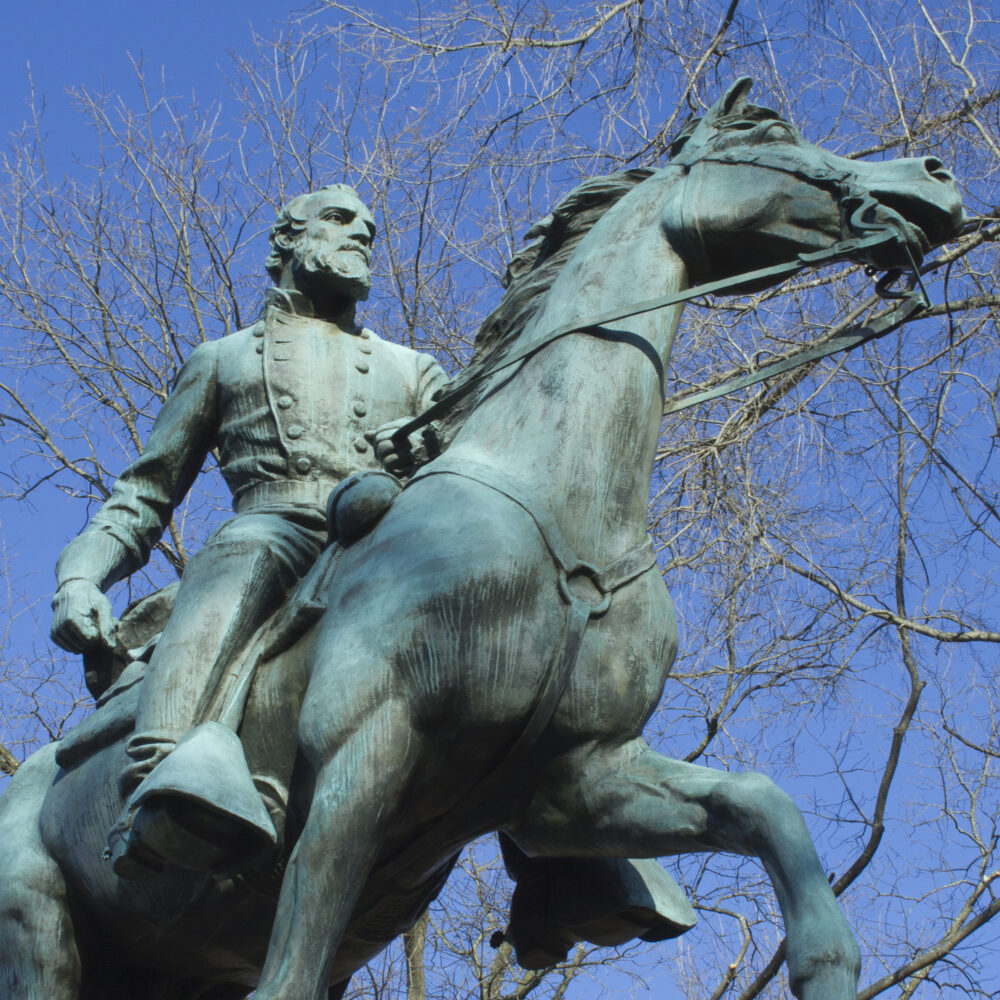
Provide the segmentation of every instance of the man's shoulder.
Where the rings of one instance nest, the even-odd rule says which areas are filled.
[[[375,345],[378,352],[385,357],[393,360],[402,365],[423,369],[437,362],[432,355],[414,349],[380,337],[372,330],[365,328],[363,334]]]
[[[196,355],[207,363],[222,363],[253,348],[258,342],[260,326],[256,323],[232,333],[204,342],[197,347],[189,358],[194,359]]]
[[[255,339],[254,335],[258,327],[256,323],[228,334],[204,341],[195,346],[189,355],[188,359],[196,358],[207,360],[233,350],[239,350],[249,345]]]
[[[241,350],[258,342],[263,333],[263,323],[259,321],[248,326],[209,342],[216,345],[216,350],[221,352],[228,351]]]
[[[253,351],[253,345],[256,341],[254,333],[257,324],[224,336],[205,341],[197,345],[186,358],[175,380],[175,388],[182,384],[203,384],[224,375],[249,351]]]

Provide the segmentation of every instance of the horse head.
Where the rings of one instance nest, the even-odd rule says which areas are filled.
[[[954,237],[963,221],[962,203],[952,174],[934,157],[918,157],[871,163],[833,155],[806,141],[796,127],[773,110],[747,102],[752,80],[741,77],[701,118],[688,123],[672,144],[668,172],[682,172],[662,210],[661,221],[667,238],[684,260],[693,283],[733,276],[805,253],[814,253],[844,244],[845,254],[881,269],[916,266],[929,249]],[[887,239],[852,255],[852,241],[882,233]],[[739,291],[755,290],[770,283],[765,281]]]

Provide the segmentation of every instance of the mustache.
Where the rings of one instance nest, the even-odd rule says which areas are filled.
[[[311,271],[325,271],[338,272],[345,269],[345,263],[341,254],[351,252],[358,255],[364,262],[365,269],[370,270],[371,253],[358,244],[347,244],[340,246],[329,244],[313,244],[296,248],[295,256],[300,265]],[[357,265],[347,265],[347,270],[353,270]]]
[[[369,263],[371,254],[369,249],[354,241],[331,242],[310,240],[301,240],[294,250],[295,266],[303,276],[309,276],[312,281],[318,280],[324,285],[347,294],[356,301],[366,299],[371,286],[371,279]]]
[[[367,265],[371,265],[372,254],[371,249],[363,244],[353,241],[348,240],[341,242],[335,246],[331,246],[327,253],[353,252],[358,253],[365,259]]]

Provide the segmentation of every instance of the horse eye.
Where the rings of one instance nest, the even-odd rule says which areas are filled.
[[[795,136],[795,130],[789,125],[782,122],[772,122],[766,128],[762,137],[766,141],[787,141]]]

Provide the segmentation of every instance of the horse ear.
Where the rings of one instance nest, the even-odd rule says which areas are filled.
[[[690,120],[673,140],[670,149],[670,154],[672,162],[680,162],[682,150],[687,148],[689,157],[720,127],[719,123],[728,117],[741,112],[747,105],[747,97],[754,81],[749,77],[740,77],[727,90],[709,109],[703,118]]]
[[[716,101],[706,115],[704,120],[711,122],[723,117],[727,117],[737,113],[747,105],[747,97],[753,85],[753,80],[749,77],[741,77],[734,82],[720,99]]]

